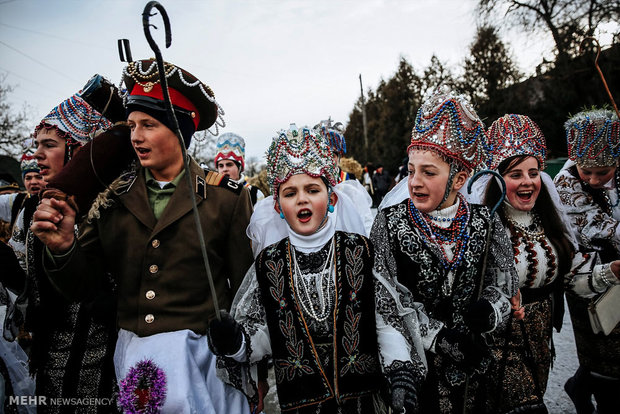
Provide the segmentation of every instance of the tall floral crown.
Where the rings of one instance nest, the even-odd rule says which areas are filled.
[[[112,126],[111,122],[80,97],[82,96],[78,93],[63,101],[48,114],[35,129],[35,135],[42,128],[47,128],[52,127],[58,129],[63,135],[71,138],[78,142],[80,145],[84,145],[88,142],[99,132]]]
[[[609,110],[593,109],[595,110],[583,111],[570,118],[564,125],[566,132],[569,159],[574,160],[580,167],[602,167],[614,165],[617,161],[620,155],[620,144],[619,139],[620,127],[620,123],[615,113]]]
[[[497,170],[498,166],[505,160],[512,157],[522,155],[528,155],[537,158],[541,170],[545,168],[546,152],[547,154],[545,139],[544,135],[536,123],[526,116],[517,114],[507,114],[492,123],[487,133],[489,142],[492,146],[492,150],[490,153],[489,165],[492,170]]]
[[[245,156],[245,142],[242,137],[233,133],[226,133],[221,135],[220,135],[216,144],[216,150],[217,152],[214,161],[217,167],[218,160],[231,160],[240,163],[240,171],[244,171],[245,164],[244,160]]]
[[[323,120],[314,127],[326,141],[333,152],[337,154],[342,155],[346,153],[346,140],[345,140],[343,124],[339,122],[332,124],[331,116],[328,120]]]
[[[333,186],[337,184],[338,171],[331,155],[331,151],[323,137],[317,131],[304,127],[299,130],[295,124],[291,124],[288,130],[283,130],[273,139],[266,155],[268,168],[267,175],[268,184],[275,198],[276,197],[279,186],[293,175],[305,173],[313,177],[324,177]]]
[[[412,132],[411,143],[407,150],[416,149],[431,149],[454,160],[468,170],[473,170],[487,159],[487,143],[484,125],[467,100],[464,96],[445,91],[439,91],[425,100],[418,111]]]

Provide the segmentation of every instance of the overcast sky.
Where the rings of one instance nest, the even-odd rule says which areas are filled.
[[[212,87],[218,101],[225,110],[226,132],[234,132],[246,138],[246,155],[262,157],[275,131],[292,123],[313,125],[326,117],[345,122],[361,92],[358,76],[362,75],[365,90],[376,87],[381,78],[387,79],[395,72],[400,56],[404,56],[418,71],[427,66],[433,53],[453,67],[460,65],[474,37],[476,27],[475,0],[276,0],[247,1],[231,0],[161,0],[171,20],[172,46],[164,50],[163,27],[155,34],[165,59],[184,68]],[[10,101],[19,107],[24,101],[32,107],[33,125],[62,100],[79,90],[93,74],[100,73],[118,85],[123,64],[119,59],[116,44],[118,38],[129,38],[134,59],[153,57],[142,30],[141,13],[147,1],[125,0],[86,0],[66,1],[44,0],[0,0],[0,73],[7,74],[6,83],[16,86]],[[513,34],[507,41],[523,71],[530,73],[550,44],[546,34],[530,40]],[[158,16],[151,19],[157,25],[162,19]]]

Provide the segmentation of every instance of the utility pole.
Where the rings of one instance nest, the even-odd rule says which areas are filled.
[[[365,101],[362,83],[362,79],[361,74],[359,74],[360,88],[361,93],[362,113],[363,128],[364,140],[364,148],[365,162],[368,162],[368,144],[367,127],[367,123],[365,105]]]

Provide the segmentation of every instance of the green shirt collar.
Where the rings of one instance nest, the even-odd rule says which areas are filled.
[[[148,168],[144,168],[145,175],[145,179],[147,186],[151,187],[155,190],[165,190],[171,188],[176,188],[181,179],[184,175],[185,169],[182,169],[180,173],[170,182],[166,184],[163,188],[160,187],[158,182],[153,176],[151,172]]]

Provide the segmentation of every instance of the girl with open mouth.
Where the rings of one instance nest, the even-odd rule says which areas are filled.
[[[212,321],[209,330],[210,347],[221,357],[221,378],[245,392],[251,402],[256,399],[256,378],[251,369],[267,358],[273,358],[279,404],[282,411],[294,413],[381,413],[390,405],[395,412],[416,412],[418,390],[427,372],[415,312],[411,310],[406,319],[397,310],[396,286],[373,273],[374,256],[372,244],[365,236],[364,223],[351,199],[337,188],[338,171],[333,154],[319,130],[292,125],[275,137],[267,153],[268,181],[273,195],[257,203],[248,231],[255,248],[256,261],[248,272],[232,307],[232,315],[223,314],[222,321]],[[384,376],[387,380],[387,390],[382,390]]]
[[[429,368],[428,376],[419,395],[421,412],[436,413],[488,412],[485,408],[486,371],[490,362],[488,346],[484,343],[483,336],[504,324],[510,313],[509,298],[516,294],[516,277],[509,241],[498,219],[487,207],[471,204],[459,193],[471,172],[486,161],[486,133],[481,121],[465,98],[447,91],[440,91],[424,101],[417,114],[408,151],[408,196],[404,201],[399,185],[386,196],[375,219],[371,236],[377,252],[376,267],[386,279],[398,280],[404,302],[414,302],[417,310],[424,349]]]

